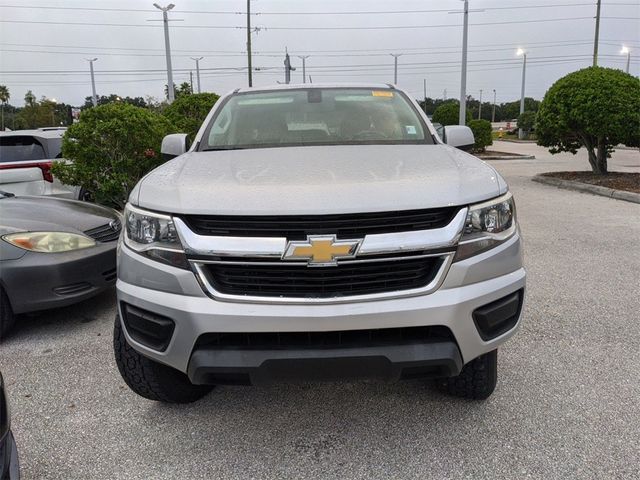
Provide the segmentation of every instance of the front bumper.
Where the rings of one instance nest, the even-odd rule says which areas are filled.
[[[117,242],[101,243],[88,249],[53,254],[28,252],[19,259],[2,261],[1,266],[1,281],[9,298],[14,313],[22,313],[69,305],[91,297],[114,285],[116,280],[116,252]]]
[[[364,378],[376,378],[392,381],[402,378],[423,377],[445,377],[457,375],[462,367],[462,359],[455,342],[434,342],[429,344],[423,344],[332,349],[318,348],[314,349],[258,350],[224,350],[213,348],[196,349],[192,355],[187,373],[193,384],[246,384],[257,385],[298,379],[313,380],[326,380]]]
[[[269,357],[252,354],[251,358],[242,356],[215,359],[208,354],[196,354],[193,347],[202,335],[215,332],[323,332],[429,326],[444,326],[451,331],[463,364],[494,349],[514,334],[520,323],[520,312],[513,328],[489,340],[482,340],[472,316],[474,310],[524,289],[526,276],[522,261],[520,236],[516,234],[513,238],[491,250],[452,265],[441,287],[432,294],[364,302],[337,304],[283,305],[263,303],[238,303],[214,300],[206,295],[192,272],[160,264],[132,252],[125,246],[121,247],[117,287],[119,308],[125,303],[173,320],[175,325],[171,339],[163,351],[155,350],[135,341],[124,326],[124,331],[128,341],[140,354],[189,374],[194,381],[199,379],[198,371],[206,372],[207,368],[217,368],[221,362],[238,362],[237,367],[255,368],[265,364],[270,359],[279,360],[278,355],[271,353]],[[405,352],[384,354],[373,352],[355,352],[356,358],[381,357],[391,364],[384,376],[398,376],[398,365],[403,362],[412,346],[402,346]],[[434,359],[434,354],[430,352],[413,357],[415,361]],[[328,358],[336,358],[342,354],[334,348]]]

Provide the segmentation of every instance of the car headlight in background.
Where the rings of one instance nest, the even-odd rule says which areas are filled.
[[[96,242],[92,239],[86,236],[79,234],[64,232],[21,232],[19,233],[9,234],[2,236],[2,239],[19,248],[30,251],[44,253],[60,253],[83,249],[95,246]]]
[[[124,213],[125,230],[124,243],[133,250],[149,258],[180,268],[188,268],[188,263],[181,243],[171,216],[147,211],[127,204]]]
[[[510,192],[496,199],[470,206],[465,223],[464,229],[454,261],[462,260],[487,250],[500,244],[512,237],[516,231],[517,227],[515,203]]]

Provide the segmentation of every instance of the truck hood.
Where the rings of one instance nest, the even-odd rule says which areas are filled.
[[[250,149],[187,153],[162,165],[143,178],[131,195],[130,200],[141,207],[163,212],[179,214],[237,215],[361,213],[367,212],[420,209],[469,204],[492,198],[506,191],[506,184],[492,167],[475,157],[445,145],[352,145],[346,146],[318,146]]]

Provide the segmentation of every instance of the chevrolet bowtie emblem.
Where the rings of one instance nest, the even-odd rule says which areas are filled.
[[[360,240],[337,240],[335,235],[312,235],[307,237],[307,241],[289,241],[282,260],[307,260],[309,266],[336,266],[338,259],[354,258],[361,242]]]

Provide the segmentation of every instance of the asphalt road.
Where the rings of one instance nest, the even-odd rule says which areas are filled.
[[[324,478],[334,479],[584,478],[640,478],[640,205],[556,188],[531,182],[529,177],[540,171],[588,168],[584,155],[552,157],[534,145],[500,144],[495,150],[534,152],[539,160],[491,162],[506,176],[517,199],[518,213],[524,234],[529,281],[524,323],[520,333],[499,351],[499,388],[484,404],[445,397],[418,380],[389,385],[368,382],[267,387],[220,387],[199,403],[185,406],[166,406],[141,399],[125,388],[112,358],[111,337],[115,298],[113,292],[76,306],[22,319],[15,333],[0,347],[0,367],[7,381],[12,404],[13,422],[25,479]],[[633,150],[614,153],[613,169],[640,171],[640,154]]]

